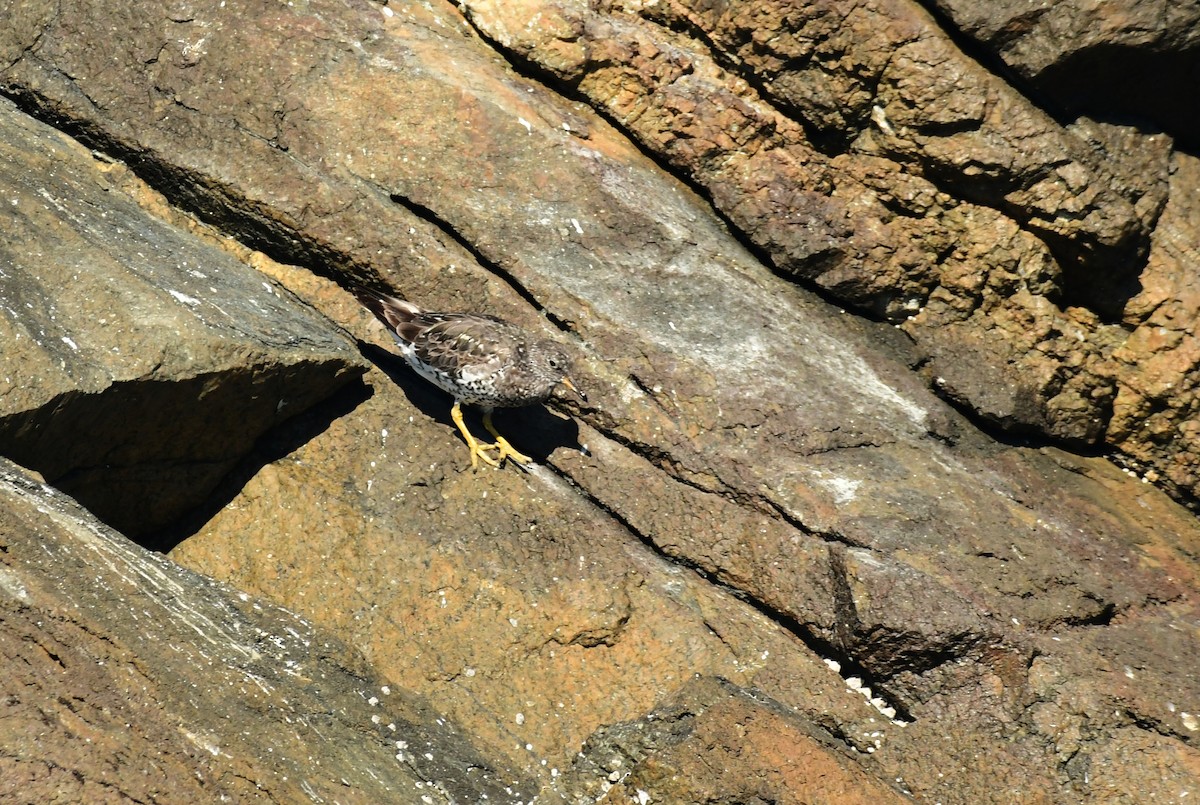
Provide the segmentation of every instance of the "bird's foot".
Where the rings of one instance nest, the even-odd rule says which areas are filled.
[[[521,466],[531,463],[532,458],[516,450],[496,429],[493,422],[491,410],[484,413],[483,420],[485,427],[495,439],[494,443],[486,447],[490,449],[498,450],[497,461],[502,462],[506,457]]]
[[[471,468],[474,470],[478,469],[480,459],[481,461],[494,467],[499,467],[503,458],[502,451],[498,458],[494,458],[488,454],[487,450],[497,449],[498,445],[480,443],[472,437],[468,437],[468,442],[471,458]]]
[[[520,465],[532,463],[532,458],[518,451],[502,436],[497,436],[495,444],[477,444],[479,451],[496,450],[497,454],[495,460],[480,451],[480,457],[498,467],[506,458]]]
[[[502,452],[500,458],[494,458],[487,453],[488,450],[497,449],[498,445],[481,443],[474,437],[466,426],[462,416],[460,403],[456,401],[451,410],[451,417],[465,440],[470,451],[472,471],[478,469],[480,460],[494,467],[499,467],[503,456]]]

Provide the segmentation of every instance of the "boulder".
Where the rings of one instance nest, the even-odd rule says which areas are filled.
[[[202,508],[171,526],[172,560],[293,610],[356,647],[380,676],[458,723],[491,769],[514,769],[514,796],[578,802],[601,796],[803,800],[840,791],[947,802],[1116,800],[1198,794],[1196,634],[1200,525],[1163,491],[1188,499],[1188,475],[1167,479],[1167,463],[1193,455],[1187,393],[1155,392],[1189,360],[1182,336],[1194,320],[1184,296],[1190,166],[1168,139],[1085,119],[1065,127],[966,56],[923,10],[895,2],[857,8],[847,30],[880,38],[774,64],[763,53],[783,49],[840,36],[832,3],[761,29],[743,19],[746,8],[778,22],[782,6],[553,4],[378,5],[350,0],[224,5],[216,1],[185,4],[21,3],[0,35],[0,87],[22,107],[123,163],[175,205],[171,225],[239,240],[246,260],[321,316],[318,327],[348,330],[372,365],[363,391],[270,428]],[[452,401],[409,371],[380,325],[347,292],[358,283],[389,287],[424,307],[500,314],[569,347],[587,400],[497,414],[497,425],[535,465],[474,473],[448,413]],[[1161,488],[1095,454],[1109,445],[1131,460],[1159,465]],[[859,100],[852,79],[860,66],[880,96]],[[799,96],[827,75],[826,102]],[[839,107],[856,128],[839,138],[833,116]]]
[[[291,612],[185,569],[128,541],[63,495],[0,458],[0,594],[5,612],[0,624],[0,651],[7,683],[0,729],[0,797],[9,802],[81,802],[336,801],[350,803],[515,801],[530,795],[527,780],[481,756],[465,735],[423,701],[391,686],[334,636]]]
[[[94,155],[66,136],[16,111],[10,101],[0,99],[0,187],[5,225],[0,230],[0,335],[6,346],[0,358],[0,452],[38,472],[114,526],[134,535],[153,533],[207,500],[220,480],[252,449],[256,439],[274,426],[328,398],[364,371],[364,362],[352,344],[323,323],[292,296],[231,255],[150,214],[122,189],[123,168]]]

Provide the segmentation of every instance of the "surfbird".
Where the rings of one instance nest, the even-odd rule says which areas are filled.
[[[497,468],[506,458],[523,465],[533,459],[519,452],[495,429],[491,414],[498,407],[520,407],[546,401],[559,383],[586,401],[586,397],[567,377],[571,362],[563,348],[551,340],[534,340],[518,326],[489,315],[462,313],[430,312],[404,300],[364,288],[352,289],[357,299],[388,327],[399,346],[402,355],[418,374],[454,397],[451,416],[469,448],[473,470],[480,460]],[[492,444],[480,443],[465,426],[461,410],[462,404],[478,406],[483,412],[483,424],[496,441]]]

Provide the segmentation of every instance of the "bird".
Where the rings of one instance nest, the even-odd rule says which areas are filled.
[[[567,377],[572,365],[565,348],[550,339],[535,339],[515,324],[484,314],[427,311],[404,299],[363,287],[353,287],[353,296],[388,328],[407,362],[419,375],[454,397],[451,417],[470,449],[471,467],[476,470],[480,461],[498,468],[506,458],[523,466],[533,460],[517,450],[497,431],[491,418],[497,407],[519,407],[545,402],[560,384],[586,402],[586,395]],[[483,424],[496,442],[489,444],[478,441],[463,422],[462,405],[474,405],[483,411]]]

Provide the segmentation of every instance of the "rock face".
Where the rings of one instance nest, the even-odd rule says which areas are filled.
[[[0,330],[5,344],[0,367],[0,452],[34,469],[115,526],[135,535],[161,527],[202,503],[263,432],[328,396],[366,368],[354,347],[291,298],[241,262],[150,215],[120,189],[121,169],[99,163],[75,142],[15,111],[11,103],[0,99],[0,189],[5,203],[4,226],[0,232]]]
[[[5,607],[0,643],[7,684],[0,730],[0,798],[7,802],[83,802],[332,801],[370,803],[394,801],[504,801],[520,795],[517,775],[489,765],[462,735],[421,702],[382,683],[357,654],[297,616],[184,569],[129,542],[60,494],[0,459],[0,591]]]
[[[1127,360],[1119,372],[1113,356],[1141,322],[1126,313],[1168,192],[1170,141],[1083,119],[1067,129],[959,50],[918,5],[900,0],[866,3],[844,11],[839,3],[610,3],[594,8],[571,2],[494,3],[483,0],[465,4],[474,23],[501,47],[546,69],[626,127],[643,145],[690,178],[779,270],[811,279],[838,298],[900,324],[922,350],[925,373],[951,399],[1007,431],[1042,433],[1072,443],[1108,442],[1131,458],[1146,456],[1149,446],[1110,427],[1115,397],[1142,382]],[[1173,439],[1175,457],[1148,465],[1190,497],[1197,493],[1195,438]],[[1184,435],[1196,418],[1190,409],[1171,418],[1170,430]]]
[[[1002,60],[1007,67],[1071,115],[1093,111],[1136,118],[1186,141],[1193,150],[1200,141],[1200,118],[1194,104],[1178,102],[1200,76],[1200,10],[1193,4],[1142,0],[1034,5],[1014,0],[986,3],[963,0],[935,0],[936,7],[948,16],[955,26]]]
[[[1066,126],[981,65],[916,4],[486,3],[389,7],[350,1],[96,5],[62,0],[0,6],[0,88],[20,109],[5,108],[14,164],[0,172],[22,211],[20,269],[0,277],[10,329],[32,345],[12,375],[12,455],[85,501],[69,480],[86,468],[91,488],[149,489],[129,482],[147,466],[184,467],[154,478],[177,502],[119,519],[103,509],[109,491],[85,502],[128,534],[152,534],[176,562],[288,608],[353,646],[396,695],[432,705],[406,721],[469,774],[432,791],[392,787],[391,800],[524,801],[757,801],[1128,802],[1199,794],[1200,525],[1180,503],[1200,492],[1195,275],[1200,167],[1167,137],[1082,117]],[[537,466],[471,473],[445,397],[407,370],[376,321],[344,290],[352,283],[385,284],[426,307],[488,311],[556,337],[573,351],[589,401],[498,414],[497,425]],[[60,399],[103,399],[128,382],[164,391],[102,450],[89,445]],[[1061,448],[1082,445],[1147,469],[1144,479]],[[188,476],[203,449],[219,457],[202,486]],[[88,459],[72,472],[49,469],[77,443]],[[350,798],[281,786],[279,801]],[[258,777],[261,753],[221,747]],[[195,377],[221,378],[221,394],[198,394]],[[203,577],[175,571],[184,590],[209,588]],[[129,653],[151,667],[165,661],[140,645]],[[80,753],[78,780],[104,780]],[[261,707],[230,717],[263,728]],[[111,314],[120,328],[74,329]],[[167,452],[183,432],[193,445],[183,457]],[[82,149],[23,112],[79,138]],[[69,341],[105,356],[75,358]],[[356,385],[362,353],[375,367]],[[108,261],[109,274],[73,268]]]

